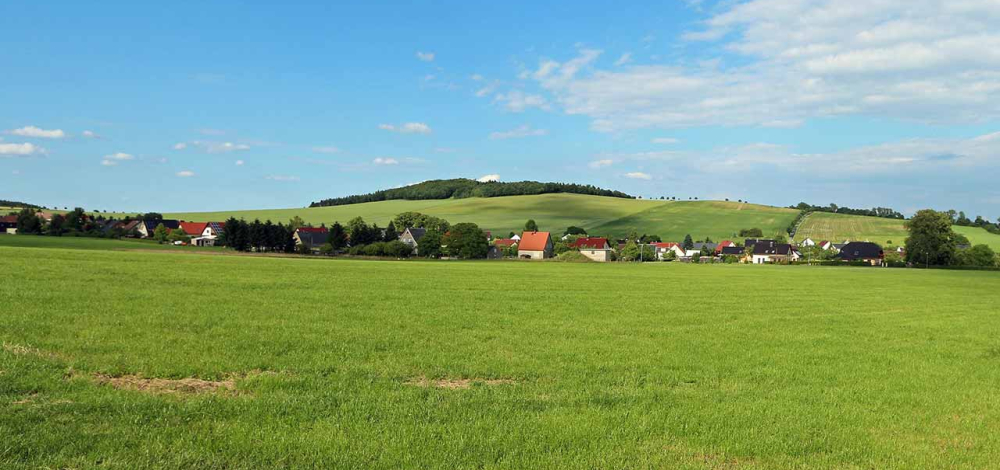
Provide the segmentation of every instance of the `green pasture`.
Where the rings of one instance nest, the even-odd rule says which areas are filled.
[[[810,238],[817,242],[827,240],[837,243],[847,240],[856,241],[870,241],[886,246],[903,246],[909,234],[904,226],[905,221],[894,219],[817,212],[809,215],[801,225],[796,235],[795,240],[799,241]],[[972,244],[985,244],[996,250],[1000,250],[1000,235],[994,235],[981,228],[972,227],[952,226],[955,231],[968,237]]]
[[[35,248],[59,248],[83,250],[150,250],[184,252],[223,252],[226,248],[218,247],[176,246],[169,244],[161,244],[149,239],[108,239],[85,237],[72,237],[68,236],[60,237],[24,235],[8,235],[0,234],[0,247]]]
[[[1000,457],[1000,301],[997,272],[733,265],[532,263],[528,262],[376,262],[0,246],[0,468],[220,468],[501,468],[844,469],[992,468]],[[193,379],[230,382],[232,389],[171,389],[127,385]]]

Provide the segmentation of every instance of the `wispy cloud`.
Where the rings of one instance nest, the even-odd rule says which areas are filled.
[[[502,104],[508,110],[514,112],[522,112],[529,108],[536,107],[545,110],[552,109],[545,99],[542,95],[532,94],[527,94],[517,90],[502,94],[497,94],[494,98],[493,102]]]
[[[419,51],[417,52],[416,53],[416,57],[420,60],[426,62],[430,62],[434,61],[436,55],[432,52],[425,52]]]
[[[251,144],[235,142],[220,142],[198,141],[182,142],[176,143],[173,147],[174,150],[184,150],[189,147],[193,147],[207,153],[215,154],[251,150]]]
[[[674,144],[679,143],[679,140],[675,138],[655,138],[650,141],[655,144]]]
[[[184,170],[176,173],[176,176],[186,178],[195,176],[195,172],[188,170]]]
[[[632,54],[630,53],[625,53],[620,56],[618,60],[615,61],[614,65],[617,66],[621,66],[627,64],[632,61]]]
[[[312,151],[318,153],[329,154],[333,154],[340,153],[341,149],[337,147],[333,146],[316,146],[312,147]]]
[[[498,131],[490,134],[488,139],[495,140],[500,140],[538,136],[544,136],[548,134],[548,131],[544,129],[533,129],[527,125],[523,125],[513,130],[502,132]]]
[[[101,164],[104,166],[115,166],[122,162],[134,160],[136,158],[131,154],[120,152],[108,155],[107,155],[102,159]]]
[[[21,128],[9,130],[4,133],[22,137],[35,138],[58,139],[66,138],[66,133],[60,129],[47,130],[34,126],[29,125]]]
[[[615,162],[611,159],[601,159],[599,160],[593,161],[588,164],[589,167],[593,169],[598,169],[610,166]]]
[[[430,126],[424,123],[416,122],[409,122],[398,126],[391,124],[379,124],[379,129],[400,133],[409,134],[429,134],[433,132]]]
[[[81,134],[84,138],[93,139],[99,139],[102,137],[101,136],[90,130],[83,130]]]
[[[289,182],[299,181],[301,179],[297,176],[281,175],[267,175],[265,179],[274,181]]]
[[[183,150],[187,148],[187,143],[181,142],[180,142],[173,145],[173,149],[176,150]]]
[[[646,173],[640,172],[630,172],[623,175],[626,176],[624,177],[631,179],[647,180],[651,180],[652,176]]]
[[[378,157],[371,162],[376,165],[398,165],[399,161],[395,158],[383,157]]]
[[[243,166],[245,163],[245,161],[243,160],[236,160],[235,163],[236,166]]]

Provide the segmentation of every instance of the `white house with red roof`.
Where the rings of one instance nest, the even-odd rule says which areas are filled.
[[[600,262],[607,262],[611,260],[611,249],[607,238],[601,237],[581,237],[568,246],[572,248],[578,249],[582,255],[592,260]]]
[[[549,232],[542,232],[536,231],[534,232],[523,232],[518,243],[518,258],[525,259],[540,259],[551,258],[553,253],[553,243]]]
[[[668,252],[673,252],[676,258],[680,258],[685,256],[685,252],[683,248],[679,243],[667,242],[659,242],[651,244],[653,245],[658,259],[663,260]]]

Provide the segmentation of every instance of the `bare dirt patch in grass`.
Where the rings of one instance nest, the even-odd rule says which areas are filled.
[[[74,403],[70,400],[63,399],[51,400],[47,399],[39,393],[32,393],[21,399],[11,402],[12,405],[36,405],[40,406],[47,405],[54,405],[69,404]]]
[[[480,384],[488,386],[511,385],[515,384],[515,381],[508,379],[484,379],[480,378],[446,379],[431,379],[421,376],[405,382],[408,385],[426,388],[432,387],[456,390],[459,389],[469,389],[475,384]]]
[[[121,390],[131,390],[155,394],[198,394],[220,392],[235,392],[236,388],[234,379],[229,379],[218,381],[206,380],[195,378],[172,379],[154,378],[147,378],[137,375],[110,376],[103,374],[94,374],[93,378],[96,383],[103,385],[108,385]]]

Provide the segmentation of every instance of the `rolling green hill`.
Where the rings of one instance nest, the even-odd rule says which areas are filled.
[[[810,238],[815,241],[828,240],[836,242],[847,240],[870,241],[887,246],[899,246],[903,245],[908,234],[903,220],[817,212],[810,215],[804,220],[797,233],[795,239],[799,241]],[[955,231],[966,236],[972,244],[985,244],[996,250],[1000,250],[1000,236],[992,234],[978,227],[971,227],[953,226]]]
[[[730,238],[741,228],[760,227],[766,235],[780,233],[794,218],[798,211],[784,208],[716,201],[679,202],[629,199],[573,194],[545,194],[543,195],[410,201],[399,200],[315,208],[187,213],[167,213],[165,217],[195,221],[222,221],[231,216],[284,222],[297,215],[308,223],[329,225],[336,221],[343,223],[358,215],[383,227],[397,214],[407,211],[415,211],[443,218],[453,223],[474,222],[484,229],[499,234],[522,230],[526,219],[535,219],[541,229],[561,234],[570,225],[583,227],[595,235],[624,236],[632,232],[660,235],[665,240],[680,241],[688,233],[697,239],[708,236],[716,240]]]

